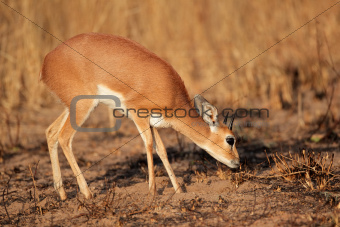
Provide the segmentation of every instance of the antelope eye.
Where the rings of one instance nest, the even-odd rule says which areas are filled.
[[[236,140],[232,137],[228,137],[227,136],[226,141],[230,146],[233,146],[235,141]]]

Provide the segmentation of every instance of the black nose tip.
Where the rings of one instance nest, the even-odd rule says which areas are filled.
[[[235,141],[236,140],[232,137],[228,137],[227,139],[226,137],[226,142],[231,146],[233,146]]]

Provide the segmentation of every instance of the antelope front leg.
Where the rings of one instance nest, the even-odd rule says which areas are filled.
[[[60,166],[58,155],[58,137],[61,129],[68,115],[68,110],[65,110],[50,126],[46,131],[46,135],[49,152],[52,166],[53,176],[54,187],[57,192],[62,200],[64,200],[67,198],[66,193],[63,186],[62,181],[61,175]]]
[[[151,145],[149,146],[148,144],[147,151],[147,161],[148,165],[149,183],[149,189],[152,195],[156,195],[156,190],[155,175],[154,171],[153,154],[153,146]]]
[[[155,175],[154,171],[153,154],[153,138],[150,125],[149,126],[148,120],[143,119],[136,117],[134,121],[141,136],[144,142],[146,150],[148,167],[149,183],[149,189],[152,195],[155,195],[156,193]]]
[[[145,144],[147,156],[148,169],[149,179],[149,189],[152,195],[155,195],[156,193],[155,172],[154,174],[153,152],[153,142],[151,130],[150,128],[143,133],[145,137]]]
[[[156,151],[163,163],[163,164],[165,167],[171,181],[176,193],[181,193],[183,192],[177,180],[173,170],[168,160],[166,150],[157,130],[154,128],[152,128],[152,132],[156,146]]]
[[[69,115],[62,128],[58,137],[58,140],[63,150],[65,156],[77,180],[79,187],[81,193],[84,194],[87,199],[89,199],[93,196],[88,186],[81,170],[78,165],[75,157],[72,150],[72,144],[73,138],[76,132],[76,131],[72,126],[70,121],[70,117]],[[81,105],[77,105],[76,116],[76,121],[77,125],[81,125],[86,119],[89,113],[93,110],[93,106],[95,106],[94,100],[81,101]]]

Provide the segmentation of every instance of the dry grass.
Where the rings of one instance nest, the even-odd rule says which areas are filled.
[[[224,190],[212,188],[205,193],[201,192],[193,196],[191,192],[182,197],[177,197],[175,192],[155,196],[147,195],[133,195],[138,192],[130,189],[139,186],[133,184],[124,188],[121,183],[117,184],[106,178],[97,183],[93,199],[87,200],[77,191],[67,201],[61,202],[49,183],[43,183],[44,172],[42,164],[35,164],[33,169],[30,164],[21,170],[5,171],[5,176],[0,175],[3,188],[0,205],[3,212],[0,212],[1,224],[24,225],[32,224],[67,225],[138,225],[145,224],[172,225],[191,224],[200,226],[213,225],[239,225],[243,224],[250,225],[260,222],[265,219],[273,221],[278,220],[285,224],[295,225],[326,224],[339,223],[339,217],[337,212],[339,201],[337,194],[338,185],[331,190],[321,192],[314,190],[304,190],[302,186],[284,180],[289,174],[278,172],[274,177],[262,173],[263,169],[244,162],[238,171],[231,171],[224,166],[210,161],[202,156],[200,160],[190,163],[178,161],[189,165],[189,169],[183,172],[192,176],[188,187],[213,184],[217,186],[217,182],[225,184]],[[311,153],[302,153],[302,157],[290,156],[298,163],[296,168],[291,166],[289,173],[304,170],[310,172],[311,179],[315,179],[311,169],[332,174],[331,156],[316,156]],[[66,189],[76,187],[76,182],[65,181]],[[140,165],[136,164],[128,168],[134,170],[135,174],[140,171]],[[287,220],[280,218],[282,212],[288,212],[291,217]],[[20,209],[13,209],[14,204],[19,205]],[[226,191],[230,183],[235,186]],[[258,169],[260,174],[256,174],[252,169]],[[204,181],[197,181],[200,177],[204,177]],[[27,184],[25,178],[32,183]],[[217,180],[216,176],[225,181]],[[60,212],[64,215],[57,217]],[[269,180],[276,177],[275,181]],[[129,181],[129,177],[123,180]],[[299,213],[304,210],[303,214]]]
[[[172,64],[184,80],[191,96],[201,92],[239,68],[239,70],[203,94],[210,101],[218,106],[253,107],[259,103],[270,110],[290,107],[300,110],[298,98],[311,91],[313,95],[309,102],[313,102],[315,97],[329,102],[328,109],[313,109],[310,114],[319,113],[320,124],[316,131],[320,130],[321,125],[333,125],[333,132],[339,121],[339,105],[332,103],[333,94],[329,92],[338,79],[340,64],[340,33],[339,26],[340,4],[334,7],[284,40],[245,66],[240,67],[332,5],[335,1],[293,1],[247,1],[243,0],[227,1],[154,0],[70,1],[63,0],[17,1],[4,0],[0,5],[0,108],[0,152],[0,164],[5,153],[22,146],[21,126],[25,128],[25,122],[10,113],[14,110],[34,110],[54,104],[54,99],[39,81],[39,72],[44,56],[58,45],[59,41],[5,5],[8,5],[59,39],[65,40],[79,33],[90,32],[110,33],[128,37],[139,42]],[[339,198],[329,191],[339,188],[333,185],[332,157],[305,152],[300,156],[272,155],[276,168],[274,175],[266,175],[245,165],[239,171],[232,171],[226,167],[204,159],[194,162],[182,176],[186,187],[207,185],[218,178],[229,182],[234,186],[227,192],[214,191],[215,198],[209,198],[211,192],[188,199],[174,200],[172,195],[153,198],[142,198],[123,192],[116,192],[132,177],[127,175],[120,187],[105,182],[103,189],[98,182],[97,196],[92,200],[85,200],[77,196],[61,203],[49,183],[41,183],[46,176],[42,174],[47,168],[47,160],[34,169],[28,168],[24,171],[8,170],[0,173],[2,192],[0,219],[2,224],[24,225],[41,223],[40,219],[51,225],[63,225],[73,221],[74,226],[83,223],[97,224],[100,219],[107,219],[108,223],[119,225],[132,223],[141,225],[152,224],[176,225],[187,223],[206,224],[206,220],[213,218],[230,225],[249,225],[257,220],[278,216],[289,206],[291,216],[305,209],[312,216],[305,226],[314,222],[339,224],[339,216],[336,212],[340,207]],[[132,164],[128,167],[143,178],[147,176],[145,157],[143,163]],[[77,208],[67,217],[53,221],[54,212],[69,213],[75,203]],[[177,135],[178,150],[185,152],[189,146],[183,138]],[[301,202],[307,195],[313,195],[310,204]],[[296,194],[294,182],[299,182],[300,191]],[[274,179],[275,188],[271,188],[272,183],[268,180]],[[170,184],[165,179],[164,190]],[[264,189],[254,187],[265,184]],[[159,170],[157,175],[167,175]],[[39,175],[35,173],[44,166]],[[21,209],[12,209],[19,204]],[[76,183],[70,188],[77,188]],[[263,136],[256,134],[257,139]],[[294,217],[290,221],[294,224]]]
[[[217,162],[217,169],[216,174],[220,179],[224,180],[228,180],[232,183],[235,188],[238,188],[240,185],[241,184],[251,179],[255,176],[255,171],[250,170],[248,166],[246,164],[242,164],[240,168],[236,171],[232,171],[231,169],[227,168],[224,167],[226,166],[219,164],[221,163]]]
[[[111,33],[131,38],[141,43],[171,63],[180,74],[189,88],[191,95],[201,92],[241,66],[332,5],[335,1],[284,1],[280,2],[264,1],[168,1],[164,0],[132,1],[56,1],[5,1],[5,3],[20,13],[20,15],[1,2],[0,13],[1,22],[0,29],[0,85],[0,105],[8,110],[21,107],[38,108],[43,105],[48,105],[53,99],[38,81],[41,64],[45,55],[60,43],[45,30],[61,40],[65,40],[79,33],[90,32]],[[312,22],[302,28],[267,52],[209,90],[205,95],[214,102],[239,106],[251,106],[254,98],[258,99],[268,107],[279,109],[286,106],[295,105],[296,92],[315,90],[315,94],[323,94],[336,78],[331,68],[331,56],[336,68],[339,64],[340,51],[338,43],[340,32],[338,28],[340,7],[335,6]],[[43,30],[26,19],[22,15],[43,28]]]
[[[258,174],[258,170],[263,171],[263,167],[260,167],[262,163],[251,167],[244,162],[238,170],[234,171],[218,163],[217,164],[217,168],[216,175],[223,180],[228,180],[233,184],[235,188],[238,188],[240,184],[250,180],[263,179],[269,180],[274,178],[279,179],[283,179],[289,182],[298,182],[305,188],[310,191],[327,191],[332,190],[337,178],[339,180],[340,175],[335,174],[333,167],[334,154],[330,154],[327,152],[319,153],[321,152],[307,151],[303,148],[299,154],[292,155],[290,151],[288,156],[276,153],[267,158],[268,163],[272,173],[268,175],[262,173]],[[273,160],[274,167],[271,166],[272,162],[269,160]],[[265,152],[267,156],[266,150]]]
[[[3,110],[3,112],[0,116],[0,125],[4,125],[0,131],[0,163],[2,163],[4,158],[5,153],[9,152],[10,151],[16,151],[23,147],[20,140],[21,140],[20,133],[21,124],[21,120],[18,114],[14,116],[10,114],[5,110]]]
[[[276,166],[276,170],[273,169],[274,172],[279,175],[283,178],[288,181],[296,181],[301,183],[306,189],[323,191],[331,189],[331,183],[337,175],[335,175],[332,169],[333,164],[334,154],[330,155],[327,153],[316,153],[312,151],[306,151],[305,149],[301,149],[300,154],[293,154],[289,153],[289,156],[285,156],[281,154],[276,153],[271,156]],[[268,161],[270,165],[270,161],[268,157]]]

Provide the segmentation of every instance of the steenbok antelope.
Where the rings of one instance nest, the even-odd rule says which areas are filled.
[[[229,127],[218,123],[217,109],[201,96],[197,94],[194,99],[195,109],[192,105],[183,81],[176,71],[166,62],[136,42],[120,37],[111,35],[90,33],[76,36],[63,43],[47,54],[44,60],[41,72],[41,79],[51,92],[57,96],[65,106],[65,110],[46,130],[47,141],[52,165],[54,186],[63,201],[67,198],[65,191],[63,187],[57,149],[59,142],[77,180],[81,192],[87,198],[91,198],[92,194],[78,165],[72,150],[72,141],[76,132],[70,121],[70,107],[72,99],[80,95],[113,95],[119,98],[121,102],[121,109],[148,110],[156,110],[160,113],[157,117],[150,115],[141,117],[134,111],[130,111],[128,117],[133,120],[145,144],[147,157],[149,178],[149,188],[152,194],[156,192],[153,158],[153,145],[163,163],[170,178],[176,192],[182,191],[168,160],[166,150],[156,128],[171,127],[188,137],[217,160],[232,168],[237,168],[239,164],[239,158],[235,144],[236,140],[232,130],[232,118]],[[99,102],[103,102],[111,108],[115,110],[115,104],[107,99],[84,99],[76,105],[76,115],[75,120],[77,125],[81,126]],[[178,117],[174,117],[173,111],[178,109]],[[222,123],[226,124],[227,116]]]

